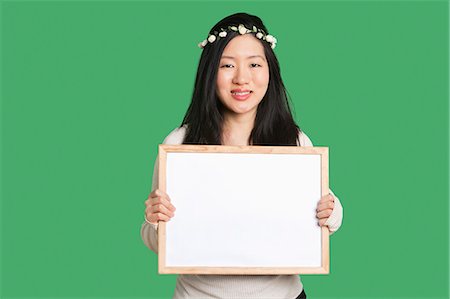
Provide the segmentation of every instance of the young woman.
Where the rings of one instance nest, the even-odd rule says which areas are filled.
[[[164,140],[163,144],[257,145],[312,146],[310,139],[296,124],[292,116],[286,92],[280,73],[278,61],[273,50],[276,45],[276,38],[270,34],[259,17],[243,13],[238,13],[229,16],[220,21],[210,30],[208,38],[198,45],[203,51],[199,63],[192,100],[181,126],[172,131]],[[302,283],[298,275],[178,275],[174,298],[307,298]],[[145,203],[145,220],[141,229],[142,238],[147,247],[157,253],[157,229],[159,221],[167,221],[174,216],[175,208],[171,203],[170,196],[157,188],[158,165],[155,161],[152,191]],[[343,210],[339,200],[330,190],[331,194],[323,196],[318,203],[317,208],[318,225],[327,225],[332,235],[342,224]]]

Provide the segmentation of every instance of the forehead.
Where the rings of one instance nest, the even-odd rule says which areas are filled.
[[[256,55],[260,55],[265,57],[264,48],[260,41],[256,37],[251,34],[245,34],[236,37],[231,40],[227,45],[224,50],[222,56],[245,57]]]

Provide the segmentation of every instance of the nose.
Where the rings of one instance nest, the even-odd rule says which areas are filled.
[[[234,84],[243,85],[249,83],[250,77],[249,71],[243,67],[238,67],[233,77],[233,82]]]

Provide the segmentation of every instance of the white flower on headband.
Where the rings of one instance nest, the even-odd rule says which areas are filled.
[[[197,45],[201,48],[204,48],[206,45],[208,41],[206,39],[204,40]]]
[[[244,25],[240,24],[238,28],[239,33],[242,35],[247,33],[248,32],[250,31],[246,28],[245,27]]]
[[[271,43],[274,42],[274,37],[271,35],[267,35],[266,37],[266,41]]]
[[[264,40],[270,44],[272,49],[274,49],[276,45],[277,41],[275,37],[271,35],[266,35],[265,31],[256,27],[257,26],[252,26],[252,30],[246,28],[243,24],[239,24],[238,27],[234,26],[229,26],[225,29],[221,28],[220,32],[216,31],[208,36],[209,37],[197,45],[203,49],[208,43],[212,43],[216,40],[227,36],[227,29],[237,32],[242,35],[249,33],[256,33],[256,37],[259,39]]]
[[[208,37],[208,41],[211,43],[212,43],[216,40],[216,36],[215,35],[211,35]]]
[[[274,49],[276,45],[277,40],[276,39],[275,37],[271,35],[267,35],[265,38],[265,40],[271,44],[271,48]]]

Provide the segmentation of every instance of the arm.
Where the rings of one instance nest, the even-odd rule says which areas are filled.
[[[332,192],[331,187],[330,190],[330,194],[333,196],[334,200],[334,207],[330,215],[324,224],[328,226],[330,231],[330,235],[331,235],[339,229],[342,224],[343,216],[343,208],[341,203],[337,196]],[[307,135],[303,132],[301,132],[299,136],[300,145],[303,146],[313,146],[312,142]]]

